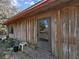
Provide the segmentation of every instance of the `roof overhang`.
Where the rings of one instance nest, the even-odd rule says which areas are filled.
[[[24,10],[21,12],[10,18],[6,21],[5,20],[4,24],[7,25],[11,24],[17,21],[21,18],[26,15],[26,17],[33,13],[35,13],[35,11],[39,11],[42,7],[44,7],[52,2],[56,1],[54,0],[43,0],[43,1],[29,8]]]
[[[19,19],[25,16],[27,17],[40,11],[40,10],[44,10],[45,8],[45,10],[52,7],[52,8],[56,5],[60,4],[61,2],[65,2],[63,4],[66,2],[71,2],[73,0],[59,0],[61,1],[57,0],[43,0],[43,1],[27,9],[26,9],[12,17],[13,18],[9,18],[6,22],[5,20],[4,24],[7,25],[17,22],[17,21],[22,19]],[[62,4],[61,3],[61,5],[62,5]]]

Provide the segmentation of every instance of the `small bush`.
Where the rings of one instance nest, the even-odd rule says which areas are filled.
[[[18,44],[21,42],[16,39],[11,38],[7,38],[7,39],[1,41],[0,43],[1,45],[0,46],[7,48],[8,48],[12,47],[16,45],[20,45]]]

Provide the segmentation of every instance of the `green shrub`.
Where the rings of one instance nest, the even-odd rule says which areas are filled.
[[[11,38],[7,38],[7,39],[1,41],[0,43],[1,45],[0,46],[7,48],[13,47],[15,45],[19,45],[20,41],[16,39]]]

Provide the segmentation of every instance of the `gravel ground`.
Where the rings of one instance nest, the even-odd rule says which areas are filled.
[[[55,59],[57,58],[52,55],[50,55],[52,54],[47,51],[41,49],[37,49],[37,50],[27,47],[28,48],[25,48],[23,52],[18,52],[14,53],[13,51],[11,58],[10,56],[10,59]]]
[[[23,52],[19,51],[19,52],[3,51],[3,53],[0,53],[0,59],[54,59],[53,56],[48,52],[43,50],[45,50],[37,49],[37,50],[28,47],[26,49],[25,48]],[[55,59],[56,59],[56,58]]]
[[[0,51],[0,59],[57,59],[55,56],[51,55],[51,53],[45,50],[39,49],[40,48],[35,49],[28,47],[24,47],[24,50],[22,51],[15,52],[9,51],[5,48],[6,44],[2,44],[4,43],[0,44],[0,48],[1,46]],[[0,37],[1,37],[1,36],[0,35]],[[4,46],[4,47],[3,48],[3,46]]]

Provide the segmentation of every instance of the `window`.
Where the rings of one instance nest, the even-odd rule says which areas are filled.
[[[13,34],[14,32],[13,27],[11,25],[8,29],[9,33]]]

